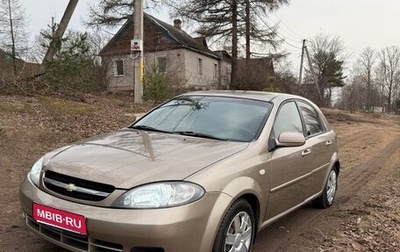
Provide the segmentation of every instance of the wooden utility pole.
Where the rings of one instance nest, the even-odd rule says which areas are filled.
[[[305,44],[306,40],[304,39],[303,38],[302,51],[301,56],[300,67],[299,80],[298,85],[299,83],[299,89],[302,81],[303,65],[304,58]]]
[[[143,94],[143,75],[142,77],[143,69],[143,42],[140,51],[134,53],[139,54],[134,56],[134,103],[144,103],[142,98]],[[134,0],[134,11],[133,15],[134,25],[134,40],[138,40],[143,41],[143,0]]]
[[[52,61],[57,49],[57,44],[64,34],[67,27],[77,5],[79,0],[70,0],[68,5],[60,22],[60,24],[55,32],[49,47],[43,60],[40,71],[42,74],[45,70],[45,66],[46,62],[48,62]]]
[[[323,96],[321,96],[320,88],[319,87],[318,83],[318,79],[313,68],[310,56],[308,51],[307,46],[304,46],[305,52],[306,52],[309,65],[312,76],[313,76],[315,85],[317,90],[318,96],[318,97],[320,100],[320,102],[323,102]]]

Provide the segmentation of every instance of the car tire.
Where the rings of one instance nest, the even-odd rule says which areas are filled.
[[[243,199],[239,199],[233,203],[225,215],[219,228],[214,244],[213,248],[213,252],[243,251],[250,251],[254,240],[256,226],[255,223],[255,219],[253,209],[247,201]]]
[[[313,201],[314,205],[318,208],[322,208],[323,209],[328,208],[333,204],[337,189],[338,175],[337,169],[333,168],[329,173],[324,189],[322,193],[318,198]]]

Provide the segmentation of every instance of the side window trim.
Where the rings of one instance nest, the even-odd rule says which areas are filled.
[[[307,126],[305,120],[305,119],[301,110],[301,107],[299,105],[299,100],[295,100],[295,103],[299,113],[301,119],[303,130],[303,135],[307,140],[309,137],[307,133]]]
[[[293,102],[297,110],[297,112],[299,116],[301,123],[303,136],[305,133],[305,124],[303,119],[302,116],[300,109],[295,99],[289,99],[285,101],[279,107],[274,119],[274,124],[273,122],[270,138],[277,137],[279,136],[272,136],[272,134],[275,134],[275,124],[278,117],[279,116],[283,106],[287,105],[288,103]]]
[[[303,133],[306,139],[322,134],[327,131],[327,128],[324,122],[321,117],[320,113],[319,112],[313,105],[306,101],[299,99],[296,100],[296,105],[298,106],[299,112],[302,119],[303,125]],[[306,119],[303,113],[303,111],[300,105],[298,105],[302,103],[312,108],[312,110],[316,115],[320,125],[321,125],[322,129],[323,130],[309,135],[308,132]]]

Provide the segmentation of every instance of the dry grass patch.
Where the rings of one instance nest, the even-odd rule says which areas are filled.
[[[74,101],[48,97],[41,97],[39,100],[40,103],[49,113],[57,115],[57,114],[70,115],[89,115],[94,112],[96,111],[96,107],[90,104],[79,102]]]
[[[11,99],[9,100],[4,100],[0,101],[0,111],[4,112],[15,113],[33,114],[34,113],[34,109],[31,104],[26,101],[23,101],[15,99]]]

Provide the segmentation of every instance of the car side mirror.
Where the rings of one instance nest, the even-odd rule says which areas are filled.
[[[304,145],[306,140],[303,134],[298,132],[292,132],[286,131],[288,132],[282,132],[276,140],[276,146],[279,147],[295,147]]]

